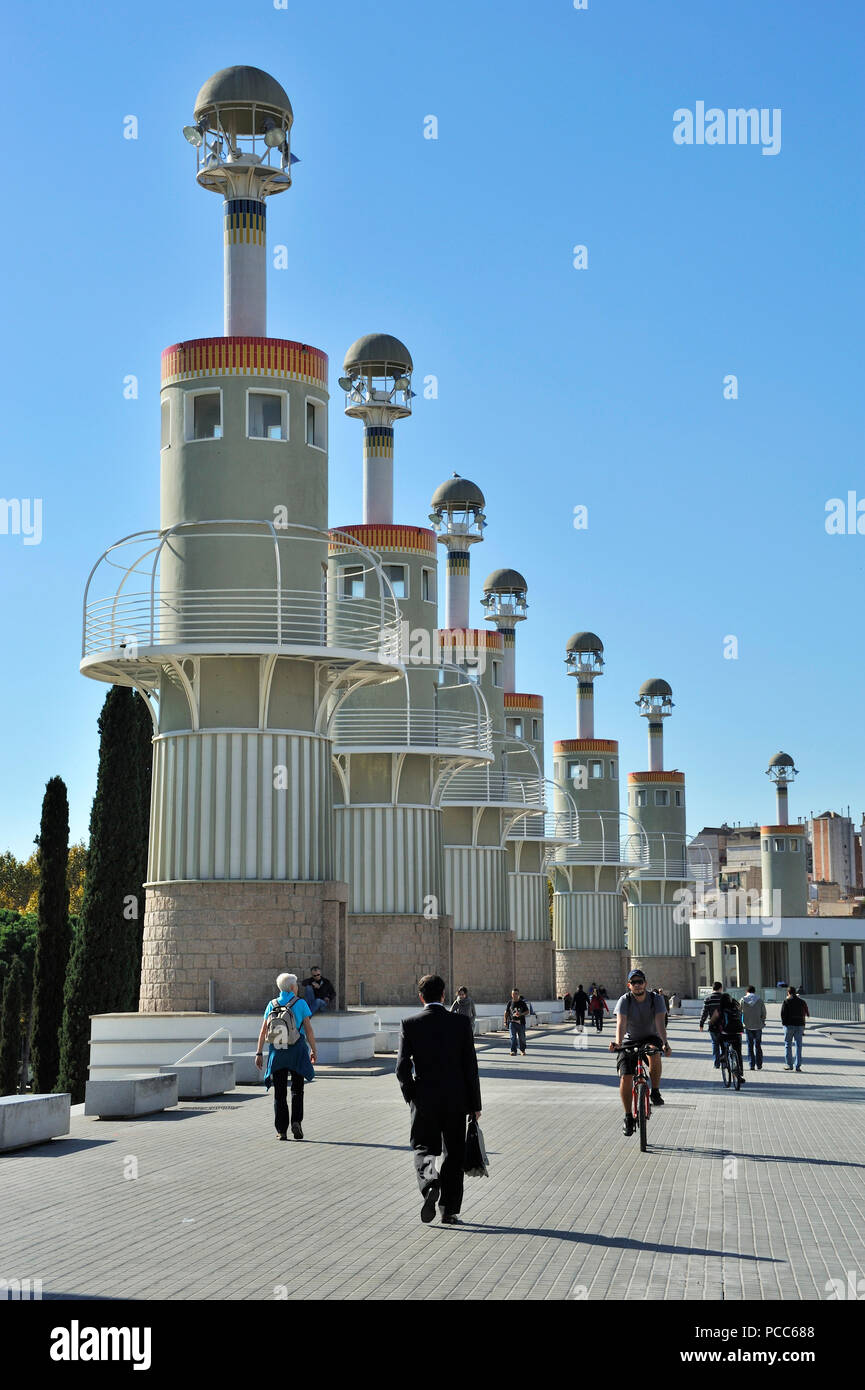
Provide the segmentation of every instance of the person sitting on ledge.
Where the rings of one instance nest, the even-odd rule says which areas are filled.
[[[309,977],[303,981],[304,996],[312,1014],[324,1009],[331,1009],[336,1007],[336,992],[334,986],[327,978],[322,976],[320,966],[313,966]]]

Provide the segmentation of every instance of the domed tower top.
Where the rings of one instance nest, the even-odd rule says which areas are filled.
[[[663,719],[671,715],[673,709],[672,690],[668,682],[661,678],[651,678],[641,685],[636,703],[642,716],[648,718],[649,746],[649,771],[663,771]]]
[[[399,339],[390,334],[370,333],[358,338],[347,351],[339,384],[346,396],[345,413],[351,417],[364,419],[365,425],[392,428],[394,420],[411,415],[413,393],[411,389],[412,359],[408,349]]]
[[[793,758],[785,752],[781,751],[777,753],[771,758],[767,772],[776,787],[777,825],[785,825],[789,824],[788,793],[788,787],[798,774]]]
[[[431,500],[430,523],[447,551],[445,628],[466,629],[469,624],[469,545],[483,540],[483,532],[486,526],[484,496],[479,486],[455,473],[437,489]]]
[[[603,653],[604,649],[601,639],[592,631],[578,631],[567,640],[565,662],[568,675],[577,677],[577,737],[586,739],[594,737],[593,683],[595,678],[603,673],[604,663]]]
[[[182,127],[184,136],[196,150],[196,175],[199,185],[223,196],[225,336],[266,337],[266,198],[287,190],[292,185],[291,166],[298,161],[290,151],[290,133],[294,118],[291,104],[282,86],[266,72],[252,66],[233,66],[219,71],[205,82],[194,101],[193,124]]]
[[[484,582],[484,597],[481,604],[485,610],[485,620],[493,623],[497,631],[502,633],[504,641],[504,688],[507,695],[516,691],[515,654],[515,624],[527,617],[527,584],[525,578],[513,568],[501,568],[492,572]]]

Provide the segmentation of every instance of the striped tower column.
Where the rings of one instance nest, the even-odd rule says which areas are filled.
[[[663,723],[650,721],[648,727],[648,737],[649,771],[663,771]]]
[[[364,524],[390,524],[393,520],[394,427],[375,424],[366,424],[364,429],[363,452],[363,502]]]
[[[500,627],[500,631],[504,640],[504,660],[503,671],[504,691],[508,694],[514,692],[516,683],[515,672],[515,629]]]
[[[470,558],[468,549],[453,549],[447,548],[445,607],[445,628],[450,630],[459,629],[469,629],[470,574]]]
[[[238,335],[266,336],[266,207],[263,199],[230,197],[224,201],[224,332],[226,337]]]
[[[579,739],[594,739],[594,714],[593,681],[578,681],[577,694],[577,735]]]

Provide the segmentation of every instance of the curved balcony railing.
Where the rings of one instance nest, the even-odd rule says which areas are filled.
[[[491,721],[487,717],[475,716],[467,712],[415,710],[355,710],[342,708],[338,711],[331,724],[330,733],[336,752],[386,750],[395,748],[454,749],[491,756],[492,750]]]
[[[442,805],[472,805],[531,806],[543,811],[545,803],[544,783],[542,777],[492,770],[472,769],[458,772],[448,782],[442,797]]]
[[[647,837],[647,862],[640,866],[639,877],[649,879],[670,879],[680,881],[710,882],[713,878],[711,855],[705,845],[692,843],[680,835],[666,835],[661,832],[648,832]]]
[[[383,658],[396,653],[398,620],[394,613],[389,633],[387,621],[382,627],[380,602],[360,598],[340,599],[300,590],[217,589],[124,593],[89,603],[85,612],[83,657],[121,647],[131,657],[134,648],[212,646],[221,642],[258,644],[276,648],[295,646],[326,647],[333,645],[334,626],[338,617],[338,645],[368,652],[382,652]],[[392,634],[393,644],[389,650],[388,639]]]
[[[149,660],[157,649],[235,650],[239,648],[339,650],[370,655],[383,664],[399,664],[400,613],[393,589],[376,555],[351,536],[338,533],[347,550],[353,550],[364,579],[364,596],[345,595],[334,582],[312,589],[290,587],[289,570],[317,574],[333,532],[294,523],[277,526],[268,522],[218,520],[177,525],[163,532],[143,532],[128,537],[106,550],[92,570],[85,590],[82,643],[82,660],[102,656],[111,661]],[[225,584],[197,586],[194,578],[219,579],[225,574]],[[265,582],[246,586],[230,583],[246,575]],[[163,563],[175,583],[163,584]],[[178,588],[177,578],[191,581]]]

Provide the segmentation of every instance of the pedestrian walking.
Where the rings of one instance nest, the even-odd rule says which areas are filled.
[[[576,1026],[581,1029],[584,1025],[587,1006],[589,997],[584,990],[582,984],[579,984],[573,998],[573,1004]]]
[[[445,981],[436,975],[426,975],[418,982],[419,995],[424,1012],[402,1021],[396,1073],[403,1096],[411,1109],[410,1140],[414,1154],[416,1176],[423,1199],[421,1221],[427,1224],[434,1219],[437,1204],[443,1224],[458,1225],[463,1195],[467,1115],[480,1120],[481,1104],[479,1077],[471,1023],[464,1014],[449,1012],[444,1005]],[[436,1158],[444,1154],[440,1175],[437,1171]]]
[[[714,981],[712,987],[712,993],[705,999],[698,1030],[703,1031],[706,1022],[721,1005],[725,998],[722,981]],[[720,1043],[720,1036],[718,1030],[710,1028],[710,1035],[712,1042],[714,1067],[719,1068],[721,1064]]]
[[[765,1003],[752,984],[748,984],[746,993],[741,1000],[742,1019],[745,1030],[748,1050],[749,1068],[761,1070],[763,1064],[762,1031],[766,1023],[767,1012]]]
[[[308,1004],[297,995],[298,981],[294,973],[282,973],[275,979],[279,993],[266,1007],[258,1040],[255,1064],[260,1071],[263,1067],[263,1046],[266,1039],[270,1045],[264,1080],[266,1088],[273,1087],[275,1129],[280,1140],[287,1140],[289,1125],[295,1140],[303,1140],[304,1082],[314,1080],[314,1064],[316,1060],[316,1044],[310,1020],[311,1012]],[[287,1095],[289,1080],[291,1084],[291,1108],[289,1112]]]
[[[806,1020],[809,1015],[807,1003],[800,997],[796,988],[790,985],[787,990],[787,996],[781,1006],[781,1022],[785,1029],[785,1071],[793,1070],[795,1057],[795,1072],[802,1072],[802,1046]]]
[[[526,1020],[530,1011],[530,1006],[516,987],[511,992],[511,997],[506,1006],[504,1017],[504,1025],[510,1032],[511,1055],[516,1056],[518,1046],[521,1055],[526,1056]]]
[[[604,1012],[610,1013],[606,1000],[596,986],[591,993],[588,1002],[588,1009],[591,1020],[599,1033],[603,1032]]]
[[[467,988],[465,986],[458,988],[458,992],[450,1008],[450,1013],[460,1014],[469,1018],[473,1026],[476,1016],[476,1009],[473,999],[469,996]]]

